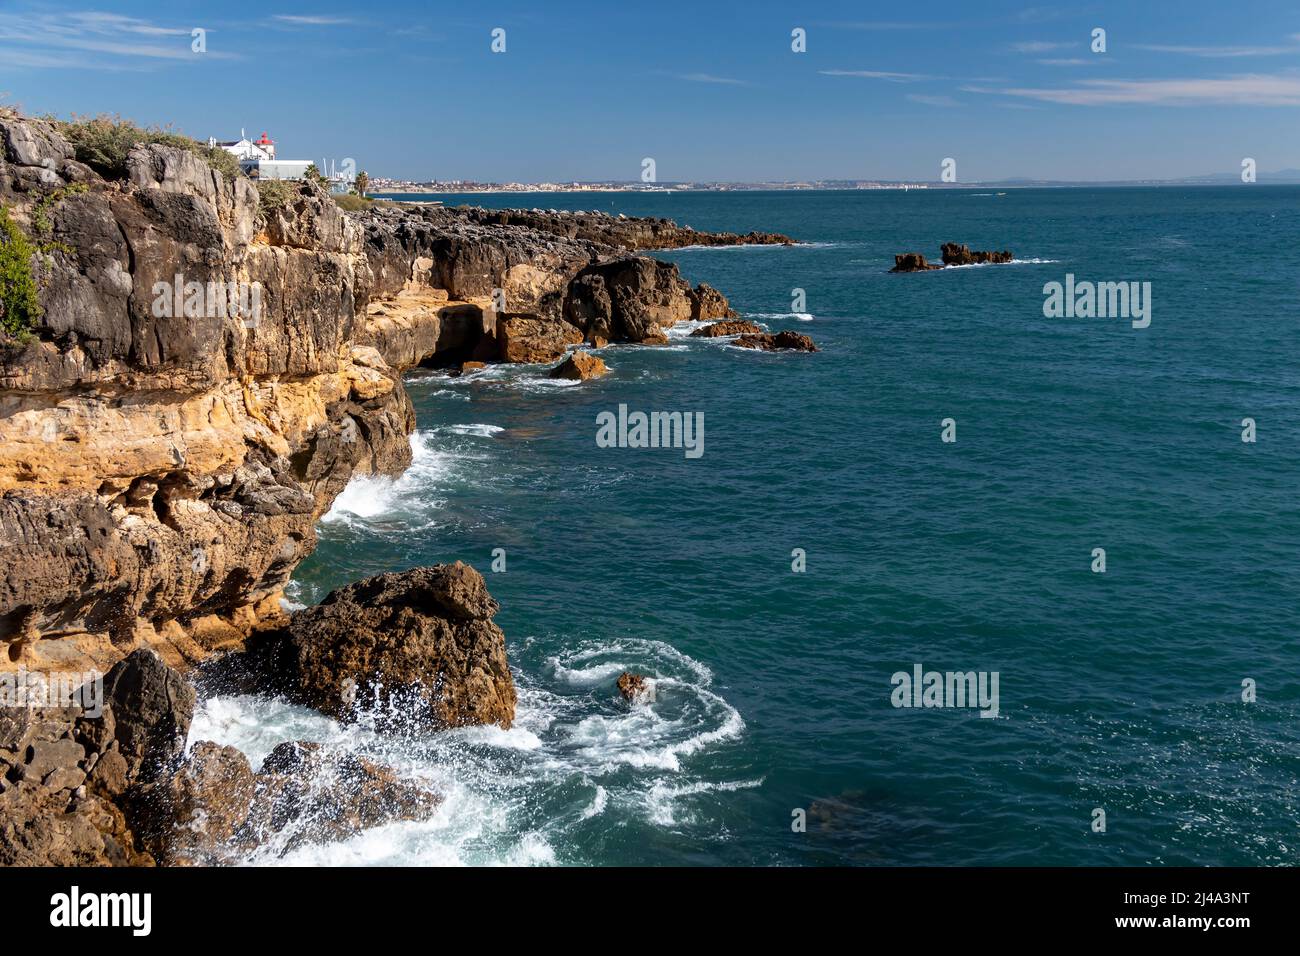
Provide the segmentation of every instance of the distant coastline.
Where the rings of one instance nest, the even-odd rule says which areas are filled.
[[[664,183],[649,187],[639,183],[584,183],[564,184],[542,183],[477,183],[449,182],[413,183],[379,179],[371,180],[369,195],[383,197],[482,194],[487,195],[553,193],[559,194],[606,193],[743,192],[893,191],[1006,190],[1056,188],[1132,188],[1155,187],[1300,185],[1300,172],[1288,170],[1272,174],[1260,174],[1258,182],[1246,184],[1234,177],[1227,176],[1164,180],[1101,181],[1008,181],[951,183],[931,182],[868,182],[828,181],[813,183],[758,182],[754,183]]]

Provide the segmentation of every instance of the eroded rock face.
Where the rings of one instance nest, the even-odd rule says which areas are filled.
[[[584,381],[602,376],[608,373],[608,368],[602,359],[587,352],[579,350],[572,353],[548,374],[552,378]]]
[[[437,729],[472,724],[496,724],[508,728],[513,721],[516,695],[506,658],[504,634],[491,619],[499,607],[489,594],[482,575],[468,565],[459,562],[376,576],[335,590],[318,605],[294,613],[287,638],[293,686],[306,703],[339,720],[352,720],[363,710],[384,727],[403,728],[411,724]]]
[[[695,291],[681,277],[676,265],[641,256],[600,263],[582,270],[570,283],[563,315],[590,340],[598,337],[611,341],[644,342],[662,334],[662,329],[691,318],[693,313],[726,308],[726,302],[715,290]]]
[[[283,205],[262,207],[256,185],[243,178],[228,180],[193,152],[160,145],[136,146],[120,179],[108,180],[81,163],[54,123],[0,116],[0,199],[20,229],[41,229],[52,251],[38,263],[43,314],[26,340],[0,342],[0,669],[57,665],[107,669],[136,646],[153,647],[174,667],[240,647],[251,633],[284,625],[278,599],[293,570],[316,546],[315,522],[355,474],[397,474],[409,464],[414,413],[399,376],[414,364],[460,367],[461,362],[554,361],[579,340],[663,342],[663,328],[685,318],[727,315],[726,299],[706,286],[691,290],[673,265],[626,254],[637,248],[788,241],[784,236],[704,234],[668,222],[588,214],[553,214],[377,205],[360,214],[344,214],[320,189],[302,182]],[[221,310],[207,295],[195,315],[175,307],[192,283],[203,289],[255,286],[262,291],[256,319]]]
[[[0,865],[148,865],[154,861],[138,844],[121,806],[130,788],[171,772],[179,759],[193,714],[195,691],[151,651],[142,648],[124,659],[103,677],[103,696],[82,691],[75,705],[49,709],[0,708]],[[87,708],[101,712],[92,717]]]
[[[788,331],[776,333],[748,334],[742,335],[732,343],[738,347],[770,351],[785,351],[789,350],[811,352],[819,351],[814,342],[806,335]]]
[[[734,320],[714,323],[694,330],[689,334],[693,337],[716,337],[749,334],[763,334],[763,328],[750,320]]]
[[[551,362],[564,355],[570,345],[580,344],[583,340],[583,335],[577,328],[560,318],[547,318],[535,315],[519,315],[505,314],[498,317],[496,333],[500,361],[520,363],[542,363]]]
[[[730,306],[727,299],[717,290],[707,284],[701,283],[694,289],[689,291],[688,296],[691,303],[691,313],[690,318],[695,321],[709,321],[715,319],[736,319],[738,315]]]

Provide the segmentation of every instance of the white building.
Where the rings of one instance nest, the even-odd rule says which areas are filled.
[[[220,142],[213,138],[209,139],[209,145],[223,149],[236,157],[246,175],[254,179],[274,179],[283,180],[304,178],[308,167],[312,165],[311,160],[281,160],[276,158],[275,142],[264,131],[257,141],[249,140],[241,129],[241,137],[238,141]]]

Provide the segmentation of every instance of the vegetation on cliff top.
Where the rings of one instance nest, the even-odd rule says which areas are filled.
[[[38,249],[10,217],[7,207],[0,205],[0,328],[5,338],[22,341],[41,314],[37,283],[32,271],[32,261]]]
[[[77,159],[109,178],[123,178],[126,174],[126,159],[133,147],[140,144],[159,144],[186,149],[203,159],[230,182],[240,174],[238,159],[219,147],[211,147],[168,128],[142,127],[121,117],[103,114],[94,117],[81,117],[74,115],[70,121],[52,120],[64,137],[73,145]]]

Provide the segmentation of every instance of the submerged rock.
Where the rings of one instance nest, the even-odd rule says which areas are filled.
[[[784,331],[774,334],[770,333],[741,335],[733,344],[743,348],[757,349],[765,351],[776,351],[791,350],[811,352],[819,351],[811,338],[805,335],[789,331]]]
[[[607,374],[608,368],[602,359],[588,352],[579,350],[573,352],[559,365],[550,371],[549,377],[557,379],[564,379],[584,381]]]
[[[289,625],[288,651],[296,692],[310,705],[339,720],[352,720],[360,710],[371,712],[382,729],[400,728],[412,723],[437,728],[493,723],[508,728],[513,721],[516,694],[507,662],[504,634],[492,619],[499,607],[489,594],[481,573],[458,562],[379,575],[335,590],[318,605],[295,612]]]
[[[696,329],[690,333],[691,337],[716,337],[747,334],[763,334],[763,328],[752,321],[744,320],[736,320],[719,322]]]

